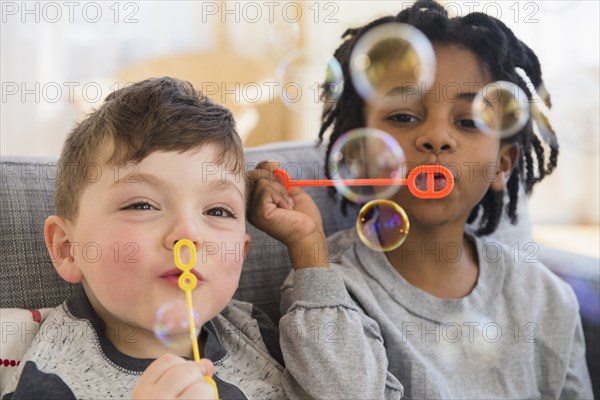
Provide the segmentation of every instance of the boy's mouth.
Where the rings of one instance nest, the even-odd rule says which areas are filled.
[[[183,271],[177,268],[174,268],[170,270],[161,275],[160,278],[165,280],[170,283],[175,285],[178,286],[180,276],[183,274]],[[204,280],[201,274],[200,274],[195,270],[192,269],[190,272],[197,278],[199,284],[200,283],[204,281]]]

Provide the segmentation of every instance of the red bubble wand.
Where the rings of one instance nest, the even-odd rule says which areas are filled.
[[[282,169],[275,169],[274,174],[282,179],[287,191],[290,192],[292,187],[316,187],[341,185],[346,186],[383,186],[406,185],[411,193],[417,198],[426,199],[437,199],[445,197],[452,191],[454,184],[454,177],[449,169],[440,165],[422,165],[412,169],[407,178],[374,178],[326,180],[292,180],[288,174]],[[446,180],[446,185],[441,190],[435,191],[435,178],[436,174],[442,174]],[[416,183],[417,178],[421,174],[426,174],[426,190],[421,190]]]

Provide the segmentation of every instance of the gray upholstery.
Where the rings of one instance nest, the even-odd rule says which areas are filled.
[[[1,230],[0,247],[0,308],[39,308],[56,306],[69,296],[74,287],[60,279],[54,270],[43,240],[43,224],[46,217],[54,213],[53,190],[56,167],[56,159],[44,159],[2,158],[1,162],[0,197],[0,226]],[[235,297],[253,303],[262,309],[276,322],[279,318],[280,285],[290,269],[287,249],[281,244],[248,224],[248,231],[252,238],[252,244],[245,263],[239,287]],[[248,149],[246,153],[247,170],[253,169],[257,162],[263,160],[278,160],[293,179],[308,179],[323,178],[323,153],[310,142],[286,142]],[[575,287],[581,302],[591,303],[591,309],[598,308],[598,260],[547,248],[541,248],[534,255]],[[327,234],[355,225],[357,207],[350,207],[347,216],[343,216],[336,200],[329,195],[327,188],[307,188],[321,210]],[[517,242],[522,249],[532,242],[526,200],[522,200],[519,206],[520,223],[516,226],[510,225],[505,217],[495,235],[497,239],[510,245]],[[588,358],[593,380],[597,382],[600,358],[598,320],[582,314],[588,349]],[[597,383],[594,389],[598,398],[598,388]],[[578,290],[583,282],[584,291]]]
[[[54,213],[54,179],[56,175],[56,159],[33,159],[7,158],[1,160],[0,195],[0,227],[1,231],[0,246],[1,251],[0,264],[0,308],[38,308],[55,306],[61,303],[71,292],[72,286],[61,279],[54,270],[43,237],[43,225],[46,217]]]

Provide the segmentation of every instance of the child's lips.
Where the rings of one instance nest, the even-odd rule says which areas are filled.
[[[170,270],[161,275],[160,278],[165,280],[170,283],[176,285],[178,285],[179,281],[179,277],[183,274],[183,271],[177,268],[174,268]],[[197,278],[198,284],[202,283],[204,280],[203,276],[195,270],[192,269],[190,272]]]
[[[446,187],[447,183],[447,178],[441,173],[437,172],[433,174],[434,186],[434,191],[438,192],[442,190]],[[431,177],[426,173],[420,173],[415,180],[415,184],[419,190],[423,191],[427,191],[428,181]]]

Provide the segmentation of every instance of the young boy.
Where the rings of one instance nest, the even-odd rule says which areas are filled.
[[[361,99],[351,82],[346,83],[339,101],[324,113],[321,136],[332,127],[327,153],[340,135],[360,126],[386,131],[396,139],[405,153],[407,165],[425,164],[454,166],[455,182],[452,192],[444,198],[424,200],[413,197],[404,186],[391,198],[406,210],[411,230],[402,246],[385,253],[372,250],[360,241],[355,229],[339,232],[329,239],[336,253],[295,265],[293,273],[284,286],[280,328],[289,324],[312,327],[311,332],[320,332],[319,341],[305,335],[301,340],[281,342],[287,369],[307,397],[388,399],[397,398],[592,398],[577,300],[572,289],[534,259],[515,255],[506,247],[485,236],[495,231],[503,211],[505,190],[509,195],[508,214],[515,221],[519,184],[528,191],[555,167],[558,148],[552,141],[543,145],[530,120],[517,134],[501,139],[484,133],[474,124],[473,98],[485,85],[500,80],[511,81],[527,92],[528,88],[515,69],[522,68],[537,88],[542,84],[541,70],[536,55],[501,22],[481,13],[450,19],[444,9],[433,1],[420,1],[395,16],[384,17],[345,34],[347,38],[335,54],[348,78],[351,52],[359,39],[372,29],[389,22],[411,24],[423,32],[433,44],[437,65],[433,88],[415,102],[371,102]],[[288,195],[270,171],[276,164],[261,164],[254,174],[256,185],[250,222],[290,247],[290,252],[314,254],[310,249],[327,249],[318,209],[307,194],[295,186]],[[466,225],[479,217],[480,227],[475,231]],[[381,93],[393,93],[402,88],[383,87]]]
[[[202,376],[213,376],[221,398],[282,398],[284,394],[281,384],[282,364],[275,326],[249,304],[231,300],[239,282],[243,260],[250,241],[245,229],[246,186],[242,147],[231,113],[195,91],[189,83],[169,78],[142,81],[112,93],[100,108],[78,125],[67,138],[60,160],[56,186],[56,214],[47,219],[44,229],[46,243],[58,274],[67,281],[81,284],[74,295],[53,311],[45,321],[57,335],[36,338],[11,382],[7,384],[3,399],[34,398],[215,398],[215,392]],[[193,354],[187,326],[168,333],[173,345],[164,344],[153,331],[157,310],[185,297],[177,282],[180,274],[174,263],[173,246],[181,239],[190,239],[197,247],[198,261],[193,269],[199,283],[193,293],[194,308],[199,315],[199,343],[203,360],[199,363],[187,361]]]

